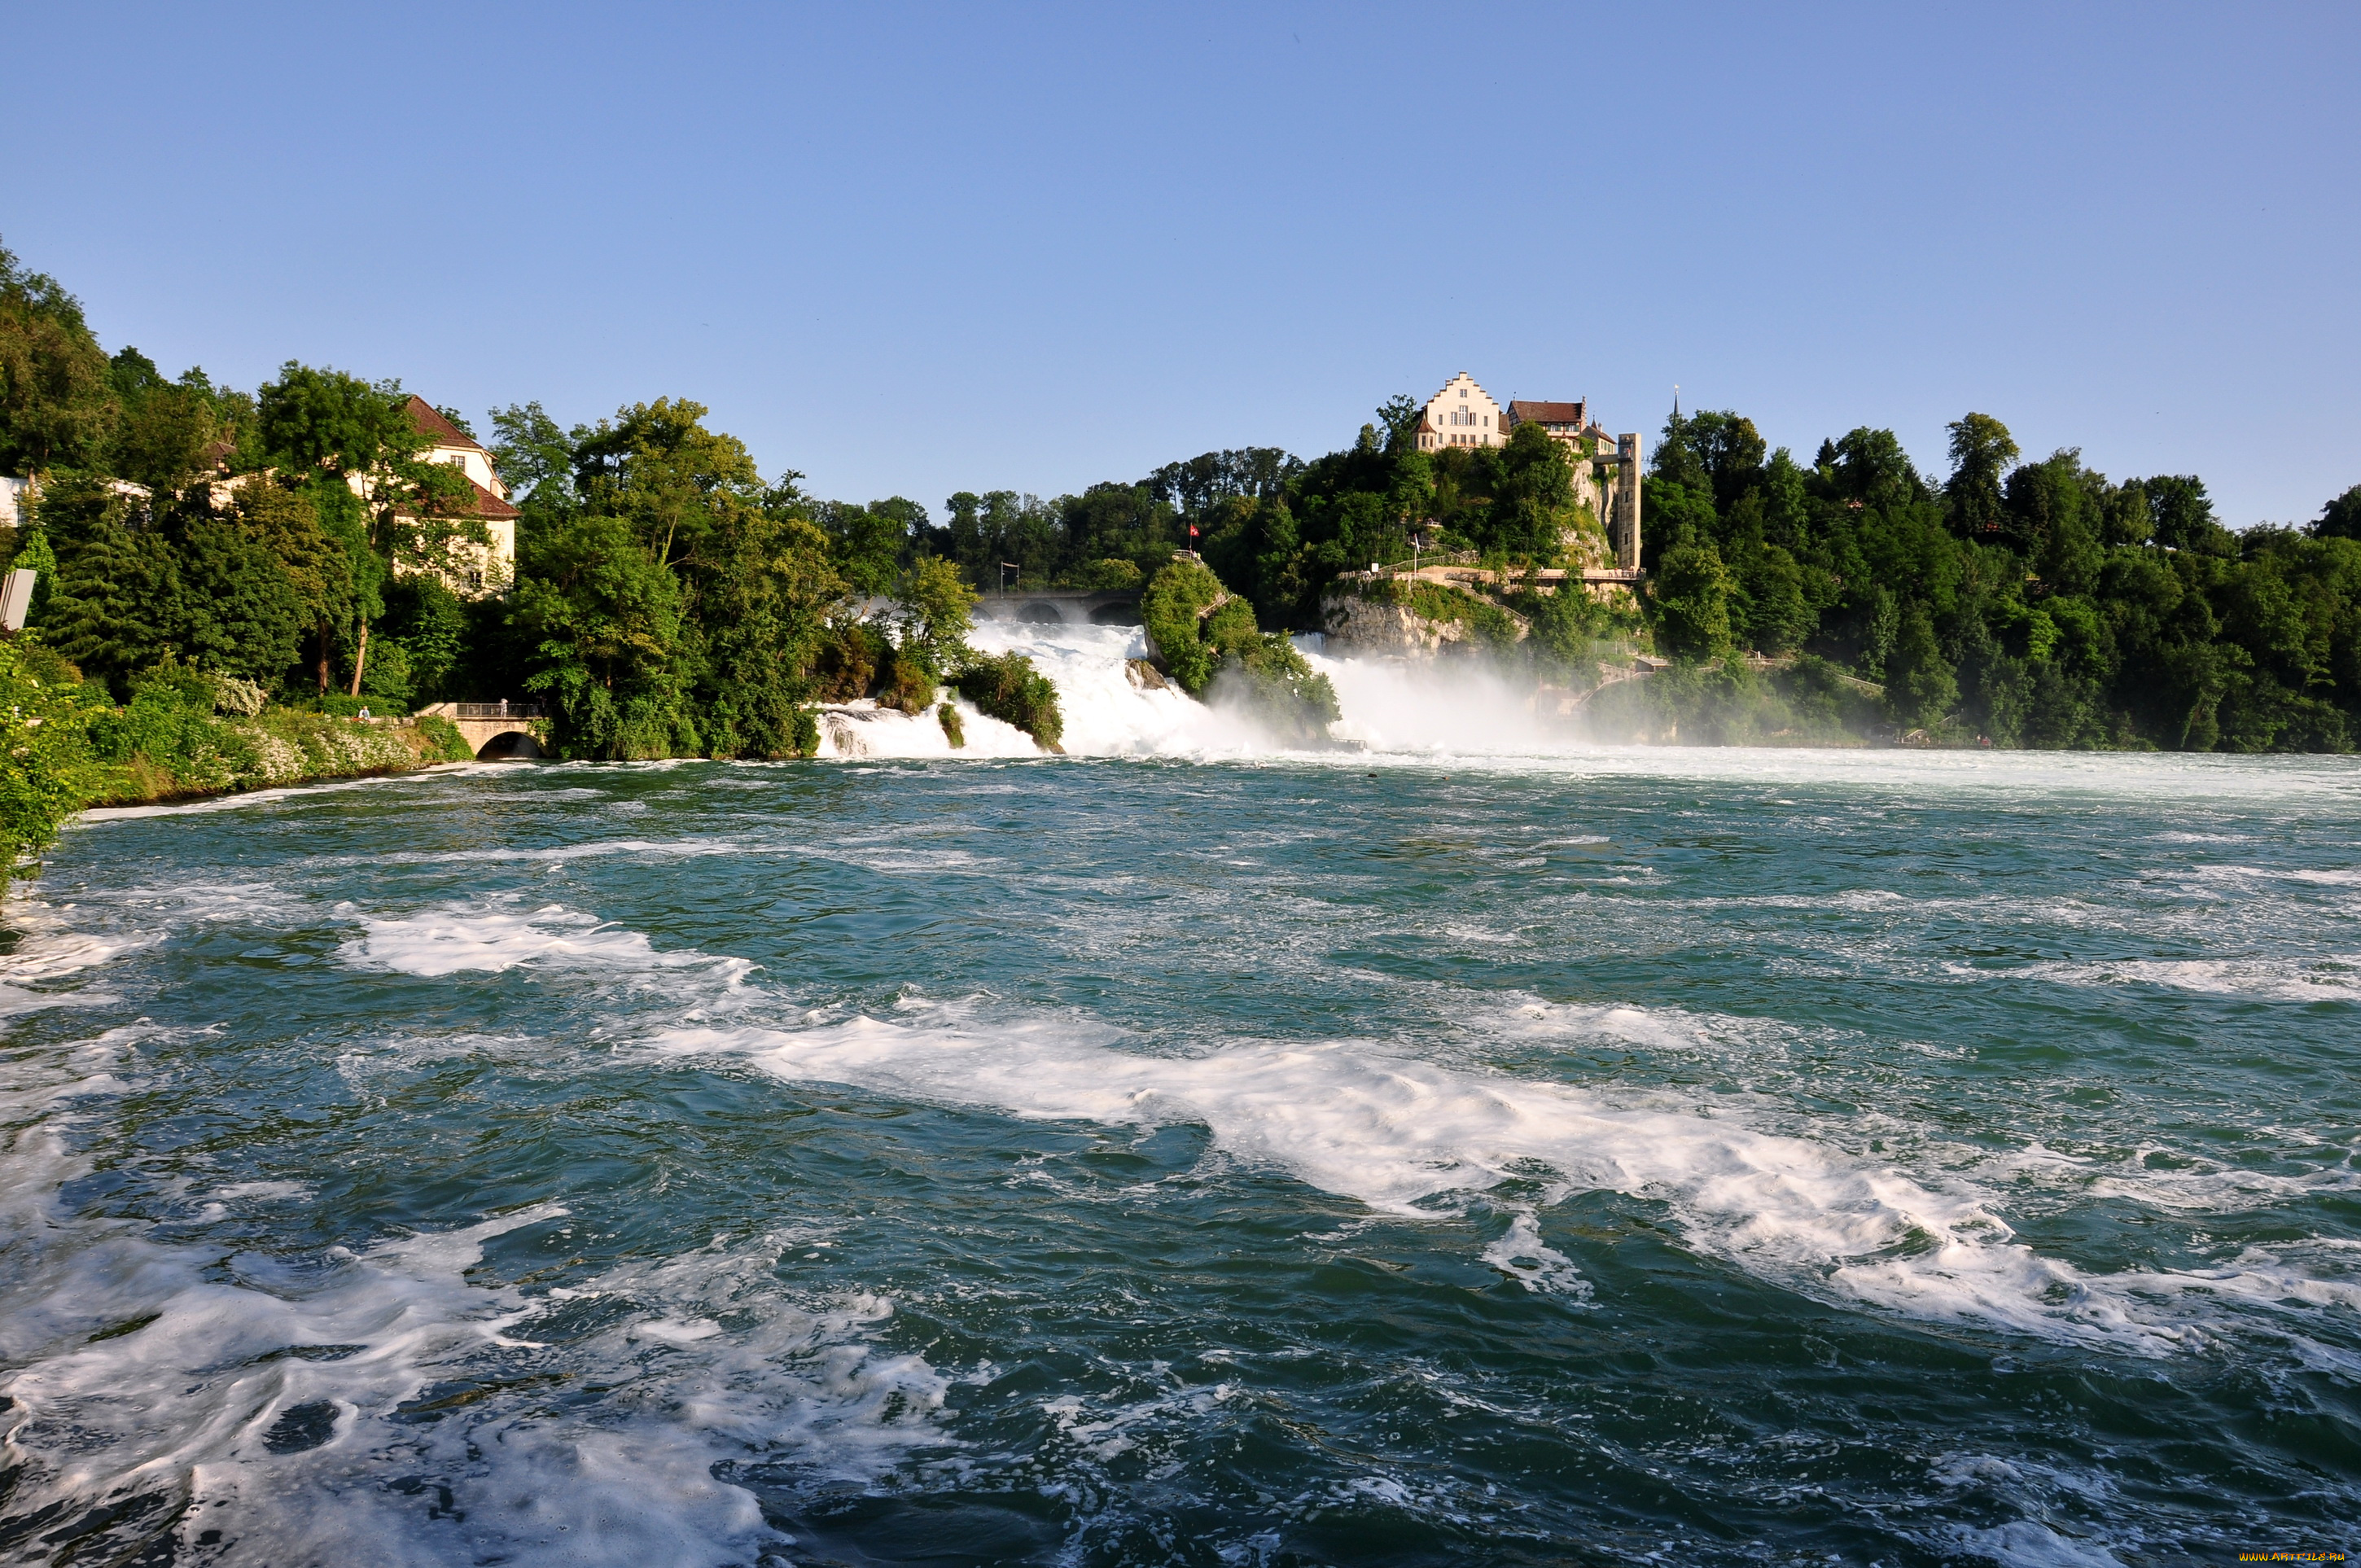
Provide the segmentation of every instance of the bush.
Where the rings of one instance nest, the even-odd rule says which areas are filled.
[[[1217,698],[1235,694],[1284,744],[1318,745],[1328,742],[1328,727],[1341,718],[1341,708],[1331,681],[1313,668],[1283,633],[1256,634],[1251,643],[1225,652],[1213,686]]]
[[[1117,558],[1104,558],[1092,561],[1074,569],[1068,576],[1072,587],[1091,591],[1127,590],[1138,588],[1145,579],[1141,568],[1132,561]]]
[[[1248,709],[1287,743],[1319,744],[1341,711],[1331,683],[1312,669],[1284,634],[1262,632],[1247,600],[1229,597],[1217,577],[1199,562],[1176,561],[1160,571],[1142,598],[1142,619],[1165,668],[1188,694],[1201,696],[1220,674],[1220,695]]]
[[[1143,594],[1140,611],[1152,652],[1187,694],[1199,696],[1212,677],[1219,657],[1218,650],[1207,641],[1203,622],[1217,606],[1225,609],[1226,593],[1217,576],[1200,562],[1178,559],[1160,569]],[[1250,622],[1251,609],[1244,609]]]
[[[1022,654],[1011,652],[998,655],[972,655],[955,677],[954,687],[984,713],[1025,731],[1047,751],[1061,751],[1062,718],[1054,685]]]
[[[938,718],[948,743],[954,750],[963,749],[965,745],[963,720],[953,703],[944,702],[938,707]]]
[[[1457,587],[1419,580],[1411,584],[1408,601],[1412,611],[1422,619],[1439,622],[1458,622],[1466,625],[1477,641],[1493,650],[1504,650],[1520,641],[1521,630],[1514,617],[1500,607]]]
[[[62,822],[81,807],[87,796],[86,706],[80,685],[46,682],[28,666],[54,668],[55,659],[28,640],[0,641],[0,892],[5,890],[20,859],[50,844]]]
[[[937,688],[941,685],[938,670],[924,653],[906,641],[901,646],[889,648],[879,674],[878,705],[914,715],[921,714],[935,705]]]
[[[878,667],[890,653],[890,644],[880,629],[866,621],[848,617],[830,622],[823,630],[814,659],[815,694],[819,701],[840,703],[864,697],[871,691]]]
[[[455,725],[442,717],[429,715],[414,720],[415,729],[430,748],[430,760],[448,762],[472,761],[477,753]]]

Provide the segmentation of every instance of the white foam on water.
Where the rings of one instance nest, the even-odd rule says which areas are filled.
[[[865,1482],[918,1444],[935,1446],[946,1381],[917,1355],[880,1352],[872,1341],[893,1304],[873,1296],[796,1299],[776,1279],[780,1258],[812,1237],[789,1228],[619,1266],[572,1289],[526,1290],[469,1280],[491,1239],[566,1216],[555,1201],[299,1262],[152,1240],[144,1223],[77,1216],[60,1199],[92,1166],[65,1146],[78,1101],[125,1087],[101,1070],[130,1032],[0,1066],[0,1226],[9,1266],[0,1273],[1,1465],[17,1472],[9,1516],[75,1530],[78,1561],[145,1560],[169,1540],[183,1563],[348,1560],[400,1565],[488,1561],[708,1568],[785,1544],[750,1494],[712,1476],[722,1460],[785,1459],[825,1477]],[[302,1195],[295,1183],[262,1181],[224,1187],[216,1197],[283,1201]],[[593,1416],[577,1415],[565,1394],[584,1385],[609,1390]],[[536,1333],[588,1303],[606,1325]]]
[[[2256,957],[2227,959],[2131,959],[2099,962],[2047,962],[2004,970],[1983,970],[1949,965],[1950,972],[1980,978],[2038,978],[2077,987],[2104,988],[2127,984],[2148,984],[2180,991],[2251,999],[2308,1003],[2361,1001],[2361,953],[2312,957]]]
[[[340,958],[356,969],[396,971],[426,978],[441,978],[465,971],[498,973],[521,967],[585,968],[622,976],[690,970],[714,975],[731,987],[754,968],[748,960],[687,952],[659,952],[646,936],[555,904],[527,909],[511,898],[460,902],[419,914],[381,917],[358,915],[364,934],[339,948]],[[353,905],[338,905],[339,915],[358,916]]]
[[[1125,661],[1146,655],[1145,637],[1137,629],[979,622],[972,640],[980,649],[1027,653],[1058,687],[1066,726],[1064,744],[1072,754],[1224,760],[1272,758],[1330,767],[1455,767],[1492,773],[1747,783],[1782,791],[1817,786],[1881,793],[1906,806],[1945,798],[2041,794],[2065,804],[2127,798],[2182,807],[2207,798],[2314,808],[2331,802],[2361,803],[2361,772],[2348,759],[2273,757],[2267,761],[2191,754],[1923,750],[1913,748],[1764,748],[1592,744],[1571,721],[1535,713],[1530,693],[1476,660],[1365,658],[1330,654],[1317,637],[1298,638],[1297,645],[1335,687],[1343,715],[1333,732],[1344,750],[1289,752],[1251,723],[1169,690],[1143,690],[1129,677]]]
[[[617,839],[531,849],[499,846],[391,858],[409,863],[429,864],[506,861],[562,863],[578,860],[624,856],[643,860],[672,860],[763,852],[761,849],[724,838],[662,841]]]
[[[1592,1296],[1592,1288],[1571,1259],[1544,1244],[1540,1234],[1537,1212],[1526,1209],[1514,1212],[1508,1232],[1482,1251],[1482,1260],[1519,1281],[1528,1291],[1562,1295],[1586,1301]]]
[[[1955,1553],[2012,1568],[2124,1568],[2121,1559],[2102,1544],[2063,1536],[2040,1522],[2023,1520],[1993,1528],[1954,1527],[1946,1533],[1945,1543]]]
[[[983,714],[963,697],[952,704],[962,718],[963,745],[954,750],[934,709],[915,715],[880,707],[871,699],[822,707],[818,716],[820,740],[817,756],[835,760],[874,759],[981,760],[1038,757],[1044,754],[1029,735],[1001,719]]]
[[[1312,1185],[1398,1215],[1432,1217],[1438,1201],[1546,1174],[1556,1191],[1614,1190],[1671,1206],[1691,1247],[1794,1288],[1839,1295],[1925,1319],[1972,1321],[2061,1341],[2154,1354],[2204,1345],[2225,1300],[2265,1310],[2290,1299],[2361,1308],[2361,1288],[2256,1258],[2214,1269],[2091,1275],[2018,1243],[1984,1192],[1962,1181],[1939,1187],[1804,1138],[1756,1131],[1713,1103],[1668,1096],[1624,1096],[1384,1056],[1353,1044],[1241,1045],[1191,1058],[1151,1057],[1119,1047],[1115,1034],[1044,1022],[983,1023],[969,1008],[909,1003],[903,1022],[862,1017],[800,1029],[686,1027],[662,1032],[656,1044],[669,1052],[740,1057],[784,1080],[839,1082],[920,1101],[987,1107],[1021,1117],[1129,1125],[1196,1123],[1231,1157],[1269,1162]],[[1518,1237],[1511,1254],[1545,1280],[1551,1261]]]

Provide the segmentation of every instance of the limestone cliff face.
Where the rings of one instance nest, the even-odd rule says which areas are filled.
[[[1439,656],[1473,654],[1480,646],[1466,624],[1456,620],[1432,620],[1417,615],[1410,606],[1365,598],[1354,593],[1331,590],[1321,600],[1323,629],[1331,648],[1357,655],[1432,659]]]

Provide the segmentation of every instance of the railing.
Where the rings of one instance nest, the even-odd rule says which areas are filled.
[[[503,699],[498,702],[483,703],[455,703],[447,705],[453,718],[473,720],[500,719],[531,719],[544,717],[544,709],[541,704]]]

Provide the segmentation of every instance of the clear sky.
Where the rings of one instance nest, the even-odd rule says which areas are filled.
[[[2198,472],[2231,524],[2304,520],[2361,476],[2361,5],[40,5],[1,0],[0,239],[82,296],[102,341],[251,388],[290,357],[387,378],[467,412],[533,399],[568,423],[666,393],[697,399],[759,458],[846,500],[1005,488],[1052,495],[1223,445],[1279,444],[1308,456],[1345,444],[1388,394],[1425,395],[1464,368],[1499,398],[1587,398],[1609,428],[1657,433],[1677,382],[1685,406],[1737,409],[1806,460],[1823,436],[1884,424],[1939,476],[1946,422],[1971,409],[2001,417],[2030,456],[2071,444],[2110,476]]]

